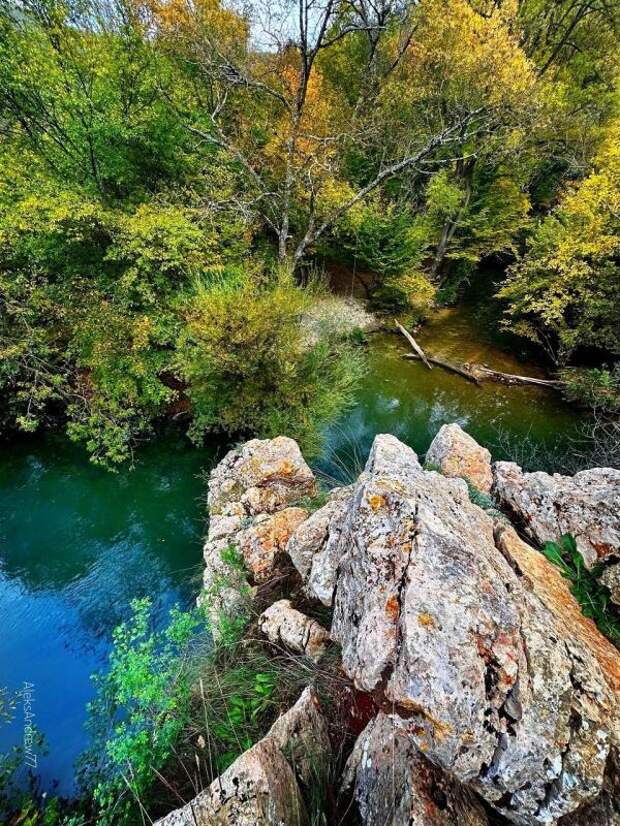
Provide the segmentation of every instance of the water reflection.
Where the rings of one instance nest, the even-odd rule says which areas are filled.
[[[81,453],[63,440],[51,439],[26,447],[5,448],[0,461],[0,684],[16,690],[26,681],[36,684],[36,723],[46,739],[50,754],[40,758],[38,770],[42,788],[70,793],[73,783],[73,762],[86,745],[84,725],[87,704],[92,697],[91,674],[105,668],[112,630],[127,616],[131,599],[148,595],[154,599],[156,619],[163,620],[173,603],[190,604],[195,596],[195,577],[199,573],[204,519],[200,473],[211,466],[225,447],[197,452],[176,436],[144,449],[140,464],[134,471],[111,474],[91,466]],[[0,752],[21,741],[23,726],[19,713],[10,727],[0,727]]]

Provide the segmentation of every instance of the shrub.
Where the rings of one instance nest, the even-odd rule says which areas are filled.
[[[103,824],[132,823],[132,813],[149,801],[156,776],[170,759],[190,716],[192,688],[196,675],[195,649],[207,630],[203,615],[197,608],[186,613],[173,608],[168,626],[159,632],[151,630],[151,600],[142,599],[132,602],[132,618],[114,631],[109,672],[93,677],[97,686],[97,697],[89,707],[89,726],[92,736],[92,746],[82,759],[79,775],[84,789],[92,794],[97,811],[97,822]]]
[[[269,280],[239,270],[227,273],[217,284],[198,283],[186,306],[185,325],[178,342],[179,370],[187,382],[193,417],[190,433],[197,442],[210,430],[243,435],[250,433],[269,438],[284,432],[297,439],[308,454],[315,453],[320,445],[322,428],[352,402],[361,368],[360,354],[350,344],[325,336],[313,344],[305,339],[300,321],[311,295],[295,286],[286,274]]]
[[[560,378],[564,383],[564,391],[569,400],[579,402],[597,410],[607,413],[620,413],[620,363],[610,367],[605,367],[598,369],[574,369],[566,368],[560,372]]]

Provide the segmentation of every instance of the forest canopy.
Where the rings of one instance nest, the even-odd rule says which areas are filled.
[[[108,465],[130,458],[136,442],[167,416],[182,416],[196,441],[211,431],[272,435],[282,429],[316,447],[319,427],[350,400],[362,366],[350,343],[330,331],[309,343],[303,329],[304,312],[317,293],[309,274],[318,261],[352,256],[376,275],[370,298],[375,309],[418,320],[435,301],[454,301],[481,263],[492,260],[510,269],[499,294],[510,330],[541,345],[557,367],[574,364],[585,347],[603,375],[620,354],[619,275],[618,68],[620,4],[611,0],[263,0],[239,6],[214,0],[0,0],[0,425],[4,431],[36,429],[61,422],[97,461]]]

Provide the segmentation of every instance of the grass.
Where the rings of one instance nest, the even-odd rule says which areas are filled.
[[[604,566],[597,564],[587,569],[573,536],[565,533],[558,542],[547,541],[541,550],[548,560],[558,567],[563,577],[571,582],[571,591],[581,608],[584,615],[594,620],[600,630],[616,647],[620,648],[620,617],[610,600],[609,590],[598,581]]]

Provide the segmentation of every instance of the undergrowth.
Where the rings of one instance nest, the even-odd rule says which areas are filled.
[[[544,543],[542,550],[547,559],[558,567],[563,577],[570,581],[572,593],[579,604],[585,616],[593,619],[599,629],[616,647],[620,648],[620,617],[611,602],[609,590],[599,582],[599,578],[603,571],[603,565],[597,563],[589,569],[585,566],[582,556],[572,535],[565,533],[558,542],[549,541]]]

